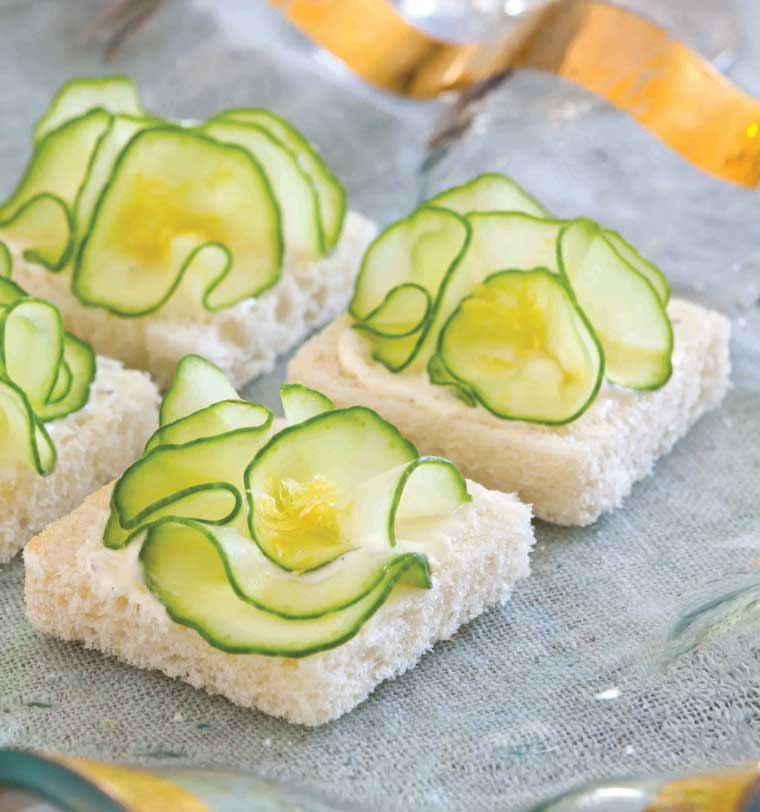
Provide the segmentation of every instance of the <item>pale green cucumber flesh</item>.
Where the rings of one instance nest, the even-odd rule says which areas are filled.
[[[500,418],[557,425],[574,421],[590,406],[599,391],[604,371],[604,357],[597,338],[561,277],[546,268],[527,271],[502,271],[492,275],[461,303],[451,316],[440,336],[438,352],[451,375],[464,383],[484,407]]]
[[[556,242],[564,221],[539,218],[520,213],[493,212],[489,213],[473,213],[467,216],[471,231],[471,237],[464,255],[442,282],[430,328],[410,368],[424,370],[435,350],[440,334],[446,322],[462,300],[490,275],[501,270],[527,270],[537,267],[544,267],[557,272]]]
[[[380,582],[359,600],[342,609],[316,618],[300,619],[285,618],[257,608],[234,592],[222,555],[212,539],[200,533],[190,534],[176,532],[170,523],[162,522],[150,528],[140,553],[146,581],[151,590],[164,605],[173,621],[192,628],[214,647],[233,653],[255,653],[274,656],[301,657],[338,646],[353,637],[367,620],[382,604],[404,574],[411,568],[427,568],[425,557],[413,554],[401,557],[388,566]]]
[[[666,277],[658,267],[644,257],[628,242],[619,233],[606,228],[603,233],[617,253],[647,279],[652,284],[663,304],[667,306],[670,296],[670,289]]]
[[[63,326],[59,312],[55,306],[44,300],[27,297],[19,300],[5,309],[0,320],[0,349],[2,353],[2,364],[5,374],[25,392],[34,410],[48,402],[55,386],[63,353]]]
[[[453,187],[429,199],[425,204],[452,210],[462,215],[466,215],[472,212],[520,212],[538,217],[550,217],[549,212],[534,198],[512,179],[499,173],[484,173],[459,186]]]
[[[154,127],[135,134],[118,158],[111,177],[103,189],[78,254],[71,289],[84,303],[103,307],[122,316],[143,316],[160,308],[179,286],[208,310],[222,309],[259,294],[275,284],[281,273],[283,248],[279,212],[265,173],[247,151],[235,145],[220,143],[198,132],[175,127]]]
[[[317,415],[334,409],[334,403],[326,396],[302,384],[296,383],[286,383],[280,387],[280,396],[285,416],[289,424],[299,423]]]
[[[222,435],[198,439],[182,445],[158,446],[128,468],[116,484],[113,495],[113,502],[122,528],[131,530],[164,516],[180,516],[215,523],[227,523],[239,514],[244,469],[270,436],[270,424],[256,427],[237,429]]]
[[[313,573],[297,574],[284,571],[271,562],[250,539],[233,528],[219,527],[212,528],[191,520],[164,520],[153,533],[185,537],[197,535],[213,544],[225,567],[230,584],[239,598],[261,610],[281,617],[297,619],[315,618],[338,611],[360,600],[383,580],[389,568],[397,566],[399,559],[408,554],[395,552],[389,549],[359,549],[349,552]]]
[[[371,350],[371,358],[393,372],[399,372],[407,368],[414,358],[424,335],[423,327],[409,336],[393,337],[380,336],[370,331],[364,331],[362,324],[354,324],[353,328],[365,334],[367,342]]]
[[[161,426],[150,438],[145,449],[145,453],[160,445],[182,445],[194,440],[212,437],[242,428],[262,428],[272,423],[272,413],[263,406],[235,399],[219,401],[175,421]]]
[[[13,268],[13,260],[11,252],[8,246],[4,242],[0,241],[0,281],[7,281],[10,276],[11,276]],[[2,305],[3,292],[0,292],[0,305]]]
[[[54,391],[46,403],[35,408],[39,418],[46,422],[63,418],[83,408],[89,399],[92,385],[96,374],[96,357],[90,345],[73,335],[65,333],[63,337],[63,356],[60,369],[68,370],[62,374],[70,379],[68,385],[63,393]]]
[[[387,228],[370,246],[364,256],[349,309],[359,328],[365,332],[374,358],[396,372],[412,362],[434,316],[438,293],[443,281],[459,262],[468,244],[470,232],[467,222],[457,214],[440,208],[425,207]],[[382,321],[390,314],[392,318],[392,331]],[[399,289],[405,293],[393,295]],[[381,327],[377,326],[379,316]]]
[[[73,376],[70,368],[63,357],[58,371],[55,383],[52,391],[48,399],[48,404],[54,404],[58,403],[65,398],[71,388]]]
[[[252,124],[263,127],[291,150],[299,164],[312,181],[318,198],[320,223],[324,238],[324,247],[326,251],[332,250],[337,243],[342,230],[346,208],[346,198],[344,188],[329,169],[319,153],[305,137],[287,121],[268,110],[256,108],[240,108],[225,111],[211,119],[212,122],[221,120]]]
[[[257,125],[223,120],[204,124],[202,131],[219,141],[235,144],[247,150],[265,169],[280,210],[286,253],[290,261],[301,262],[315,259],[325,253],[324,242],[320,220],[318,198],[311,179],[299,165],[293,153],[279,140],[266,129]]]
[[[284,429],[274,436],[252,461],[245,472],[245,489],[248,502],[248,521],[251,535],[266,556],[285,570],[308,571],[320,567],[356,546],[355,522],[350,520],[356,490],[372,479],[416,458],[416,450],[395,428],[364,406],[346,409],[329,411]]]
[[[420,285],[413,283],[403,283],[391,289],[380,304],[360,322],[355,325],[358,329],[377,336],[388,338],[407,337],[420,331],[428,318],[432,305],[430,293]]]
[[[666,384],[672,373],[673,330],[664,305],[650,281],[625,260],[613,247],[597,224],[582,219],[568,224],[563,230],[558,245],[558,254],[562,271],[599,338],[604,351],[607,378],[616,384],[637,389],[654,389]]]
[[[0,308],[4,308],[14,303],[27,296],[26,292],[18,285],[10,279],[4,277],[0,277]]]
[[[476,406],[477,400],[471,391],[469,387],[462,382],[453,377],[439,355],[436,353],[430,357],[427,367],[427,372],[430,382],[435,385],[448,387],[456,397],[463,401],[467,406],[472,407]]]
[[[237,392],[220,368],[200,355],[190,354],[183,357],[177,364],[172,382],[165,394],[160,407],[159,422],[162,427],[181,419],[221,401],[239,399]]]
[[[21,206],[42,193],[58,197],[71,210],[77,195],[86,175],[92,155],[100,139],[111,124],[111,115],[103,110],[95,109],[65,123],[58,129],[51,131],[37,144],[23,177],[9,199],[0,206],[0,220],[5,220],[14,215]]]
[[[98,198],[111,175],[118,156],[135,134],[152,126],[158,126],[161,122],[152,118],[120,114],[112,116],[111,124],[99,140],[93,154],[85,177],[78,191],[74,205],[73,218],[76,233],[80,238],[87,232]]]
[[[54,469],[56,461],[56,449],[44,425],[38,421],[26,395],[20,387],[0,374],[0,445],[3,449],[7,459],[14,459],[23,464],[31,464],[39,475],[47,475]]]
[[[120,113],[135,115],[140,115],[144,113],[137,90],[131,80],[123,76],[108,77],[88,79],[74,79],[64,84],[56,94],[47,110],[36,124],[34,132],[35,141],[39,141],[47,134],[72,119],[80,116],[93,108],[100,107],[113,114]]]
[[[3,245],[3,255],[4,275],[8,275],[11,265],[9,246],[17,249],[28,262],[39,264],[51,271],[58,271],[68,262],[73,246],[73,228],[69,210],[65,202],[59,197],[46,193],[40,193],[28,199],[7,219],[0,222],[0,239]]]
[[[352,545],[364,549],[384,549],[397,546],[397,521],[436,517],[450,514],[470,499],[465,482],[458,469],[450,461],[436,457],[419,457],[398,465],[355,485],[343,518],[343,532]]]

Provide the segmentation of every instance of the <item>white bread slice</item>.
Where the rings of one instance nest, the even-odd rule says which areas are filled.
[[[13,279],[31,294],[50,300],[59,307],[65,325],[101,353],[123,361],[127,366],[148,371],[163,390],[171,383],[177,361],[187,353],[197,353],[216,363],[238,390],[255,377],[273,369],[277,356],[296,346],[314,328],[327,322],[345,308],[365,249],[376,233],[375,225],[358,213],[348,211],[340,240],[332,254],[318,261],[285,263],[281,280],[263,295],[220,311],[210,312],[176,295],[155,314],[139,318],[120,318],[103,309],[85,306],[71,293],[71,273],[56,274],[26,262],[19,256],[14,257]]]
[[[350,327],[347,317],[341,317],[302,347],[289,364],[289,380],[301,382],[328,395],[339,406],[357,403],[371,407],[391,422],[424,453],[445,456],[458,464],[464,475],[492,488],[516,493],[525,501],[532,504],[535,516],[562,525],[589,525],[605,512],[620,506],[635,482],[651,473],[657,460],[671,449],[703,413],[719,404],[729,387],[729,321],[719,313],[676,299],[668,306],[675,333],[673,378],[662,388],[651,392],[636,392],[605,385],[595,403],[580,419],[564,427],[551,427],[501,420],[481,408],[468,408],[442,387],[431,386],[426,379],[393,374],[367,357],[366,344]],[[368,385],[366,371],[373,377]]]
[[[87,495],[119,475],[141,452],[147,440],[157,425],[159,395],[156,387],[145,373],[124,369],[121,363],[108,358],[97,357],[97,372],[88,403],[80,410],[60,420],[46,424],[58,454],[56,467],[50,475],[43,477],[30,468],[0,470],[0,503],[3,507],[0,523],[0,562],[6,562],[36,533],[56,519],[67,514],[80,504]]]
[[[25,552],[27,616],[35,628],[67,640],[76,640],[142,668],[157,669],[242,706],[255,708],[298,724],[313,726],[335,719],[361,703],[381,681],[398,676],[411,667],[436,641],[451,637],[457,629],[493,605],[507,602],[515,581],[529,574],[529,550],[534,541],[530,508],[511,496],[468,483],[473,500],[452,517],[443,550],[431,561],[433,587],[429,590],[396,587],[386,602],[351,640],[336,648],[299,659],[227,654],[210,646],[196,632],[172,622],[161,604],[143,586],[139,591],[126,573],[138,566],[135,550],[111,551],[103,547],[101,539],[107,517],[111,486],[98,491],[71,515],[54,523],[28,545]]]

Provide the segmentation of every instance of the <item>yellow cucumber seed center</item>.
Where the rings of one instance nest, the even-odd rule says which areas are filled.
[[[284,478],[271,493],[261,493],[255,497],[255,506],[260,524],[264,525],[270,536],[270,543],[280,560],[300,559],[304,566],[309,566],[309,558],[315,552],[313,548],[333,548],[341,544],[341,519],[348,507],[346,500],[341,498],[334,483],[321,476],[317,476],[306,482],[300,482],[291,478]]]
[[[216,241],[224,242],[224,230],[219,218],[205,211],[198,210],[188,203],[184,203],[190,195],[190,182],[180,183],[170,183],[166,179],[138,173],[134,178],[130,194],[121,207],[115,228],[119,232],[114,235],[116,244],[125,245],[134,257],[143,263],[164,262],[170,254],[174,239],[183,236],[197,238],[199,242]]]
[[[483,347],[483,352],[478,361],[490,366],[514,368],[526,360],[543,358],[551,354],[548,347],[548,327],[544,311],[533,293],[523,285],[507,292],[493,285],[481,285],[472,297],[463,303],[468,344]]]

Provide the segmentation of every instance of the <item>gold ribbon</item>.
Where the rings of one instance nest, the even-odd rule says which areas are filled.
[[[756,809],[756,804],[760,795],[760,765],[754,764],[749,767],[722,773],[686,776],[669,782],[661,788],[656,797],[642,812],[746,812],[751,809]]]
[[[520,26],[501,42],[446,43],[411,26],[387,0],[270,0],[308,37],[335,55],[364,80],[378,88],[416,98],[431,98],[447,91],[465,89],[511,70],[528,69],[545,70],[590,90],[629,115],[693,165],[724,180],[751,187],[760,183],[760,102],[733,85],[698,54],[670,36],[665,30],[635,13],[599,0],[557,0],[526,18]]]
[[[60,755],[47,757],[67,767],[90,781],[112,799],[122,805],[130,812],[212,812],[208,806],[169,780],[146,772],[91,760]]]

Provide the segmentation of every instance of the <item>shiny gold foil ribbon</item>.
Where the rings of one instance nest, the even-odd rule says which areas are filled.
[[[172,782],[147,772],[80,758],[58,755],[46,757],[61,764],[88,780],[108,796],[123,806],[130,812],[213,812],[208,806]]]
[[[308,37],[335,55],[364,80],[378,88],[416,98],[431,98],[448,91],[465,89],[511,70],[532,69],[547,71],[590,90],[629,115],[693,165],[722,179],[753,188],[760,182],[760,101],[738,89],[698,54],[670,36],[663,28],[631,11],[596,0],[557,0],[528,16],[504,40],[454,44],[439,40],[411,26],[387,0],[270,0]]]
[[[642,812],[747,812],[751,809],[757,809],[756,805],[760,796],[760,765],[755,764],[748,768],[713,774],[687,776],[670,781],[661,788],[656,797]]]

